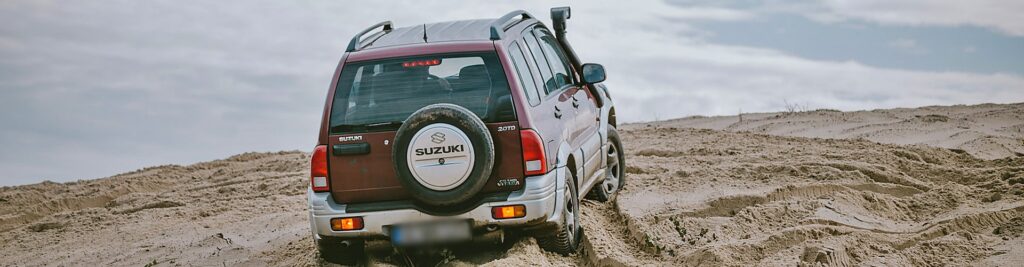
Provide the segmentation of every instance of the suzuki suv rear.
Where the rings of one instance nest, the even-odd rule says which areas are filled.
[[[598,200],[610,200],[623,184],[623,159],[615,125],[614,109],[604,84],[604,69],[598,64],[581,64],[564,37],[565,20],[570,16],[568,7],[551,9],[557,36],[526,12],[518,11],[497,19],[446,22],[397,28],[384,21],[354,36],[338,66],[326,102],[319,140],[312,156],[308,199],[312,234],[325,260],[351,263],[359,257],[365,239],[384,239],[399,247],[433,245],[489,238],[500,241],[506,230],[516,230],[536,236],[542,248],[564,254],[576,252],[583,231],[579,224],[579,199],[585,191]]]

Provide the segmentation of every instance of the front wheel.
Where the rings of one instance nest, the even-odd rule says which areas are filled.
[[[566,177],[566,187],[562,212],[562,224],[554,233],[537,237],[538,245],[545,250],[563,255],[569,255],[575,253],[579,248],[583,230],[580,221],[579,199],[576,186],[573,177]],[[570,175],[573,175],[570,171]]]
[[[618,192],[625,184],[625,160],[619,136],[615,127],[608,126],[608,148],[605,154],[606,158],[605,177],[603,181],[592,189],[590,195],[595,199],[602,202],[614,200]]]

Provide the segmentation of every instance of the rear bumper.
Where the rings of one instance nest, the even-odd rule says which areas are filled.
[[[400,209],[366,212],[346,212],[346,205],[335,203],[329,192],[315,193],[309,188],[307,189],[310,223],[314,239],[319,240],[324,236],[346,238],[363,238],[368,239],[388,237],[392,225],[442,220],[467,219],[471,221],[474,228],[489,226],[499,226],[504,228],[533,227],[542,227],[557,224],[560,220],[561,213],[556,212],[564,192],[564,168],[558,168],[544,175],[527,177],[523,189],[512,193],[505,201],[486,202],[471,210],[461,214],[449,216],[435,216],[413,209]],[[493,219],[491,213],[491,206],[522,204],[526,206],[526,216],[522,218],[508,219]],[[349,231],[335,231],[331,229],[330,219],[341,217],[363,217],[364,229]]]

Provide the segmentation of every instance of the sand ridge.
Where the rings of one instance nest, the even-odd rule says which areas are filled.
[[[510,236],[504,245],[455,249],[429,259],[429,265],[462,266],[511,266],[534,265],[575,266],[741,266],[964,265],[1007,266],[1024,260],[1024,157],[1008,154],[1004,157],[976,157],[984,151],[965,146],[883,144],[865,136],[843,135],[838,139],[778,135],[800,135],[766,131],[692,129],[694,117],[686,124],[678,120],[625,125],[620,130],[627,158],[627,185],[613,204],[586,200],[581,203],[586,238],[581,252],[569,258],[541,251],[532,238]],[[294,151],[270,153],[247,153],[229,158],[186,166],[159,166],[101,179],[66,183],[48,183],[0,188],[0,264],[24,266],[48,265],[265,266],[323,266],[311,241],[304,196],[308,180],[308,153]],[[403,266],[408,260],[383,242],[370,243],[364,261],[371,266]],[[933,114],[944,106],[869,113]],[[971,116],[1013,118],[1008,114],[969,111],[968,120],[982,121]],[[968,108],[1017,112],[1020,104]],[[805,128],[829,128],[812,119]],[[1024,125],[1022,118],[1004,125]],[[1002,138],[1019,138],[1011,132]],[[789,116],[822,116],[811,114],[797,114]]]
[[[883,109],[866,111],[841,112],[836,110],[823,109],[803,111],[797,109],[785,112],[744,114],[733,116],[717,116],[713,117],[695,116],[652,123],[668,127],[693,128],[759,133],[774,135],[824,138],[865,139],[882,143],[911,145],[918,144],[962,150],[982,159],[992,159],[1024,155],[1024,103],[1009,104],[988,104],[945,106],[932,106],[917,108]]]

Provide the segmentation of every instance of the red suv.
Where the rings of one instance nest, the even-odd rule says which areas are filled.
[[[308,192],[310,228],[323,258],[333,262],[351,262],[361,253],[365,239],[387,239],[397,248],[460,242],[489,236],[501,238],[507,230],[535,236],[543,249],[563,254],[576,252],[583,232],[579,222],[579,198],[587,195],[602,202],[612,199],[623,185],[624,159],[616,129],[615,109],[604,84],[605,72],[600,64],[582,64],[565,38],[565,22],[571,14],[568,7],[551,9],[554,33],[527,12],[517,10],[497,19],[454,21],[395,28],[391,22],[379,23],[353,37],[337,68],[326,101],[319,138],[311,159],[311,183]]]

